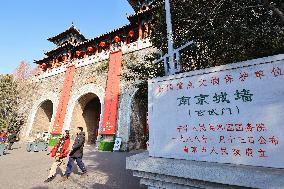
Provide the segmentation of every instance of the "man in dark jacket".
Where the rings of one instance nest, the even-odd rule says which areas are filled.
[[[69,155],[69,158],[67,166],[63,179],[64,180],[68,179],[68,178],[72,171],[72,166],[74,162],[75,159],[77,163],[82,172],[81,176],[86,175],[87,175],[87,171],[85,166],[83,162],[82,161],[83,154],[83,150],[85,139],[85,134],[82,127],[78,127],[77,130],[77,135],[71,151]]]
[[[12,150],[12,146],[14,143],[14,141],[15,143],[17,138],[16,131],[12,131],[9,135],[8,140],[9,143],[8,150]]]

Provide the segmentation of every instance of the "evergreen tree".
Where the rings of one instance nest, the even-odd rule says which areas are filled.
[[[283,14],[284,4],[282,0],[241,0],[237,1],[229,0],[212,0],[208,1],[202,0],[171,0],[172,26],[173,24],[174,42],[175,48],[179,47],[192,39],[196,44],[186,49],[182,53],[182,61],[183,71],[187,71],[197,69],[221,65],[250,59],[277,54],[284,52],[284,16]],[[155,26],[152,35],[152,41],[154,46],[166,53],[167,51],[167,42],[165,13],[163,1],[156,0],[156,5],[158,8],[155,13]]]
[[[284,4],[283,0],[241,0],[237,1],[229,0],[170,0],[171,6],[172,21],[174,40],[174,47],[177,48],[192,40],[195,44],[186,48],[181,52],[181,63],[183,72],[226,64],[267,56],[284,53]],[[158,50],[144,58],[143,62],[132,61],[125,63],[126,68],[123,74],[124,78],[131,81],[139,81],[139,88],[142,88],[147,94],[147,79],[163,76],[164,72],[163,64],[158,64],[154,65],[153,61],[166,54],[168,49],[165,11],[164,6],[164,1],[158,0],[154,0],[153,6],[154,8],[154,26],[150,38],[153,45]]]
[[[1,129],[3,129],[19,131],[22,124],[23,124],[23,120],[21,114],[20,116],[18,112],[19,98],[19,93],[17,89],[17,85],[15,81],[13,80],[13,76],[11,75],[0,75],[0,125]]]

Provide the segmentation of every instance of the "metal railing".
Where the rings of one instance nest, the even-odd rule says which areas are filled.
[[[189,46],[193,44],[194,42],[192,41],[190,41],[180,47],[176,49],[174,49],[173,54],[173,59],[172,57],[173,64],[170,64],[170,59],[171,61],[170,55],[168,53],[163,56],[159,59],[154,61],[154,64],[159,64],[157,63],[163,62],[164,65],[165,75],[170,75],[172,73],[171,69],[173,69],[173,73],[179,73],[181,71],[180,60],[180,51]],[[174,65],[174,68],[171,68],[170,65]]]

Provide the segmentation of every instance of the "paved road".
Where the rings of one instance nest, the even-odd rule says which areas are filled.
[[[89,172],[89,176],[85,178],[81,179],[78,171],[72,174],[70,180],[61,183],[60,172],[59,170],[57,177],[50,183],[43,183],[48,174],[48,170],[53,161],[51,157],[46,155],[48,152],[26,152],[26,148],[25,144],[16,143],[13,150],[4,156],[0,156],[0,180],[1,178],[0,189],[59,189],[57,188],[64,189],[78,189],[82,188],[85,189],[89,188],[96,189],[146,189],[146,187],[139,185],[139,179],[132,176],[132,172],[125,169],[126,157],[136,154],[134,152],[127,153],[115,152],[117,153],[105,152],[97,152],[90,147],[85,147],[84,159],[83,160],[86,165]]]

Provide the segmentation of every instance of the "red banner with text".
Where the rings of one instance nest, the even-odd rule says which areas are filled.
[[[108,77],[106,89],[105,100],[104,105],[103,120],[102,125],[101,134],[106,135],[114,135],[116,132],[116,121],[118,109],[119,86],[120,84],[120,76],[122,57],[122,51],[118,51],[110,54],[109,63]]]
[[[66,112],[68,103],[70,96],[71,91],[74,77],[75,73],[75,66],[73,65],[69,67],[68,67],[66,71],[64,82],[62,89],[59,103],[57,109],[57,111],[54,123],[51,134],[61,134],[65,117]]]

